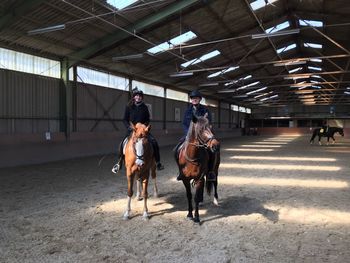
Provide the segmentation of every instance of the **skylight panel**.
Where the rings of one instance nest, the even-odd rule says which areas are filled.
[[[240,67],[238,66],[234,67],[230,67],[224,70],[213,73],[207,76],[207,78],[212,78],[226,73],[237,69]]]
[[[275,95],[261,99],[260,100],[260,101],[264,101],[270,99],[272,99],[278,97],[277,93],[276,95]]]
[[[240,87],[236,89],[239,90],[244,89],[255,85],[260,83],[260,81],[256,81],[256,82],[251,83]]]
[[[176,46],[177,45],[179,45],[191,40],[197,37],[196,34],[191,31],[189,31],[176,37],[170,40],[170,43]]]
[[[299,67],[288,71],[290,74],[298,71],[302,69],[302,67]]]
[[[266,87],[264,87],[262,88],[248,92],[249,93],[245,93],[248,95],[258,92],[262,91],[268,88]]]
[[[221,51],[215,50],[211,52],[201,56],[200,58],[193,59],[182,64],[181,63],[181,67],[185,67],[184,68],[189,66],[190,65],[194,65],[209,59],[214,57],[222,53],[219,52]]]
[[[138,1],[139,0],[107,0],[107,3],[113,6],[117,9],[120,10],[128,6],[129,6]]]
[[[277,49],[277,53],[281,53],[292,49],[296,48],[296,44],[294,43],[290,45],[279,49]]]
[[[250,4],[251,7],[254,11],[259,9],[267,5],[268,4],[270,4],[277,1],[278,0],[257,0],[251,3]]]
[[[322,59],[315,58],[311,58],[310,60],[311,62],[315,62],[322,63]]]
[[[154,47],[147,50],[150,53],[154,54],[166,51],[167,50],[174,48],[174,47],[185,43],[197,37],[196,34],[191,31],[189,31],[185,33],[171,39]]]
[[[253,75],[247,75],[247,76],[240,78],[236,80],[232,81],[228,83],[223,84],[226,86],[234,84],[240,81],[245,80],[253,77],[251,76]]]
[[[289,21],[286,21],[282,23],[270,28],[265,30],[265,33],[273,33],[284,29],[289,27],[290,25]]]
[[[322,71],[322,68],[318,67],[308,66],[308,69],[312,70],[321,71]]]
[[[319,86],[314,85],[310,87],[313,87],[311,88],[321,89],[321,87]]]
[[[311,75],[311,77],[322,79],[322,77],[318,75]]]
[[[313,48],[322,49],[322,45],[321,44],[309,43],[304,43],[304,46],[307,47]]]
[[[344,94],[350,95],[350,92],[346,91],[345,90]]]
[[[299,19],[299,22],[300,26],[308,26],[319,27],[323,27],[323,22],[321,21],[313,20]]]

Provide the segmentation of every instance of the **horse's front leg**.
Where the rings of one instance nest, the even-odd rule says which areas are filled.
[[[133,193],[133,192],[134,174],[132,174],[130,169],[128,169],[127,172],[128,192],[127,190],[127,206],[125,211],[123,215],[123,219],[125,220],[130,219],[131,207],[131,200]]]
[[[204,183],[204,180],[200,180],[200,181],[196,183],[196,189],[194,201],[195,201],[195,213],[194,222],[196,223],[200,223],[199,212],[199,203],[203,202]]]
[[[319,142],[319,145],[323,145],[321,143],[321,136],[318,137],[319,141],[318,139]]]
[[[333,135],[332,137],[333,141],[332,144],[335,144],[335,139]]]
[[[188,202],[188,210],[187,219],[193,220],[193,213],[192,198],[192,194],[191,190],[190,181],[189,179],[182,179],[183,183],[186,189],[186,194]]]
[[[149,219],[147,203],[148,193],[147,188],[148,190],[148,179],[149,175],[142,177],[142,194],[144,202],[143,217],[144,220],[148,220]]]
[[[136,189],[137,187],[136,198],[139,202],[140,201],[142,200],[141,193],[142,192],[141,179],[137,179],[139,180],[136,180],[136,185],[137,185]]]
[[[219,206],[218,197],[217,189],[218,183],[218,178],[217,180],[213,182],[214,186],[214,199],[213,201],[214,205]]]

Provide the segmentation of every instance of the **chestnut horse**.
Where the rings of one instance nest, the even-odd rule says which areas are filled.
[[[200,223],[199,212],[199,203],[203,201],[203,196],[205,181],[208,194],[210,193],[213,186],[215,191],[214,196],[214,203],[217,204],[217,177],[220,160],[219,145],[219,141],[214,136],[210,128],[208,119],[205,117],[200,117],[193,115],[192,120],[186,138],[184,142],[175,155],[175,158],[179,167],[179,172],[181,173],[183,183],[186,189],[186,193],[188,202],[188,211],[187,218],[192,220],[196,223]],[[216,161],[212,166],[212,172],[214,172],[214,180],[208,180],[209,164],[210,159]],[[191,189],[191,180],[193,180],[192,184],[195,188],[195,195],[194,199],[195,205],[195,213],[193,219],[192,193]],[[214,158],[209,158],[212,154]]]
[[[125,220],[130,218],[131,206],[131,198],[133,195],[133,188],[135,176],[142,184],[142,195],[144,203],[143,214],[143,219],[148,219],[149,217],[147,205],[147,201],[148,195],[147,189],[149,180],[150,171],[151,171],[151,175],[154,181],[154,188],[155,192],[154,195],[157,196],[156,176],[156,165],[152,146],[148,139],[148,134],[151,127],[140,123],[135,124],[137,125],[130,124],[133,131],[125,147],[125,163],[127,180],[128,184],[127,199],[127,207],[123,217]]]

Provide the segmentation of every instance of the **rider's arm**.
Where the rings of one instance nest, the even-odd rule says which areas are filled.
[[[126,106],[124,114],[123,123],[128,131],[130,128],[130,122],[129,124],[130,118],[130,108],[127,106]]]

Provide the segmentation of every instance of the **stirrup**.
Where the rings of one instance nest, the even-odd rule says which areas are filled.
[[[111,171],[116,174],[120,171],[120,164],[118,163],[114,165]]]
[[[183,180],[184,176],[180,173],[179,173],[176,179],[178,180],[176,181],[180,181]]]

